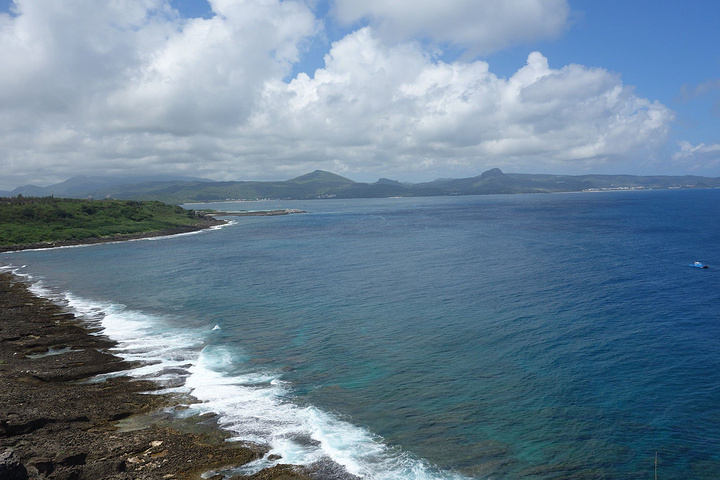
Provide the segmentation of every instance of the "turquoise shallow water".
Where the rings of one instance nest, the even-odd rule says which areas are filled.
[[[302,208],[310,214],[279,217],[242,217],[220,230],[158,240],[0,255],[1,262],[31,276],[49,294],[58,295],[94,319],[104,318],[110,333],[126,342],[128,354],[162,356],[164,372],[149,373],[193,391],[205,400],[205,408],[223,413],[225,426],[242,436],[269,442],[286,458],[305,463],[327,457],[368,478],[652,478],[656,451],[662,478],[720,478],[720,190],[684,190],[585,194],[282,202],[222,205],[228,209]],[[687,266],[696,259],[712,265],[707,271]]]

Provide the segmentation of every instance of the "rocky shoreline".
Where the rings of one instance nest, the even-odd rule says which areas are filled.
[[[153,382],[130,379],[126,376],[112,376],[103,381],[89,381],[98,375],[127,370],[136,366],[108,353],[113,343],[61,307],[31,293],[21,279],[9,273],[0,273],[0,478],[7,480],[44,479],[80,480],[89,479],[143,480],[198,479],[204,474],[208,479],[299,480],[329,478],[351,478],[339,466],[327,465],[311,467],[280,465],[263,470],[252,476],[234,476],[223,472],[264,456],[268,450],[263,446],[226,441],[226,434],[217,427],[212,416],[201,416],[181,419],[172,413],[189,400],[157,392],[158,386]]]

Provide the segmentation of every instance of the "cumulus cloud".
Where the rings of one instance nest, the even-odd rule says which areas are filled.
[[[446,63],[433,61],[415,44],[387,46],[375,38],[371,28],[364,28],[335,43],[326,58],[325,68],[317,70],[313,78],[301,73],[288,84],[278,81],[269,84],[257,114],[242,135],[274,146],[277,155],[292,151],[290,145],[303,152],[312,152],[317,158],[343,165],[346,172],[368,167],[399,172],[444,165],[456,166],[491,165],[537,169],[538,165],[575,163],[580,166],[604,162],[656,145],[664,139],[673,115],[665,106],[638,97],[614,75],[602,69],[571,65],[558,70],[549,68],[547,59],[537,52],[530,54],[526,65],[508,79],[499,78],[489,71],[489,65],[483,61]],[[271,131],[272,139],[262,135]]]
[[[474,54],[485,54],[494,52],[511,45],[538,39],[553,38],[560,34],[566,26],[569,10],[566,0],[449,0],[441,2],[434,0],[334,0],[334,14],[342,23],[351,24],[366,19],[382,38],[396,42],[419,38],[442,44],[450,44],[462,47]]]
[[[226,133],[250,116],[268,79],[285,77],[298,59],[303,42],[315,35],[321,26],[305,3],[295,1],[265,0],[238,2],[211,0],[214,15],[208,19],[181,19],[168,0],[130,0],[122,2],[98,2],[94,0],[55,0],[51,2],[15,0],[14,15],[0,14],[0,151],[0,160],[16,173],[31,159],[35,171],[61,167],[64,162],[80,171],[93,167],[120,171],[127,161],[162,171],[161,161],[175,163],[180,155],[171,158],[161,155],[168,145],[167,135],[176,136],[174,152],[186,151],[186,159],[198,162],[204,153],[194,146],[218,143],[206,138]],[[161,148],[156,152],[154,139],[158,139]]]
[[[475,174],[487,167],[532,171],[588,168],[650,150],[663,141],[674,114],[663,105],[637,96],[618,76],[602,69],[573,64],[554,70],[541,53],[530,53],[526,65],[509,78],[495,76],[487,62],[459,60],[451,63],[437,61],[419,42],[389,42],[373,26],[362,27],[332,44],[322,69],[287,77],[302,55],[304,45],[321,33],[321,24],[305,3],[288,0],[212,0],[209,18],[183,19],[166,0],[128,0],[120,3],[89,0],[16,0],[16,14],[0,16],[0,129],[0,167],[4,189],[26,183],[49,184],[79,173],[181,173],[218,179],[287,178],[319,167],[340,173],[393,175],[399,178]],[[563,7],[565,2],[542,2],[547,6]]]
[[[198,18],[189,21],[179,30],[168,36],[162,44],[149,55],[146,62],[139,66],[130,82],[107,97],[107,105],[112,111],[111,115],[124,127],[167,131],[188,135],[200,132],[217,132],[244,121],[252,111],[264,82],[267,78],[282,77],[299,57],[298,42],[315,32],[315,20],[307,8],[300,3],[272,1],[250,2],[230,2],[226,0],[213,0],[211,4],[216,15],[209,19]]]

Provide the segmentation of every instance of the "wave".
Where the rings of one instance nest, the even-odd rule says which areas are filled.
[[[30,282],[30,290],[37,295],[66,306],[77,316],[117,343],[111,352],[140,366],[129,371],[112,373],[94,380],[99,381],[108,376],[124,375],[156,381],[163,388],[157,393],[176,392],[190,395],[200,403],[190,402],[181,415],[212,413],[217,415],[219,425],[232,434],[232,440],[261,444],[269,447],[269,453],[263,458],[237,469],[236,473],[251,474],[278,463],[309,465],[333,462],[340,465],[350,474],[367,479],[400,480],[459,479],[466,478],[452,472],[441,471],[429,464],[383,442],[382,438],[337,416],[311,405],[304,406],[293,403],[292,386],[283,380],[281,372],[256,370],[249,366],[248,358],[240,349],[222,344],[218,336],[223,332],[209,324],[204,330],[173,327],[172,319],[129,309],[123,305],[86,299],[67,292],[58,293],[44,283],[21,271],[23,267],[0,267],[0,270],[8,270]]]

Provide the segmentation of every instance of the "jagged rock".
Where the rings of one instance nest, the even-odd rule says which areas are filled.
[[[11,449],[0,453],[0,478],[6,480],[26,480],[28,477],[28,473],[25,467],[21,463],[19,459]]]
[[[125,462],[121,459],[107,459],[103,460],[100,460],[84,466],[83,471],[83,478],[92,479],[103,479],[110,478],[126,471],[126,467]]]
[[[311,477],[307,475],[303,467],[283,464],[280,464],[273,467],[261,470],[261,471],[249,476],[245,476],[243,475],[231,477],[231,480],[312,480]]]
[[[57,454],[54,460],[54,463],[64,466],[70,466],[85,465],[88,454],[84,452],[78,452],[80,453],[66,454]]]
[[[43,457],[31,457],[27,462],[28,467],[37,473],[46,475],[51,473],[55,470],[55,466],[53,461],[49,458]]]

